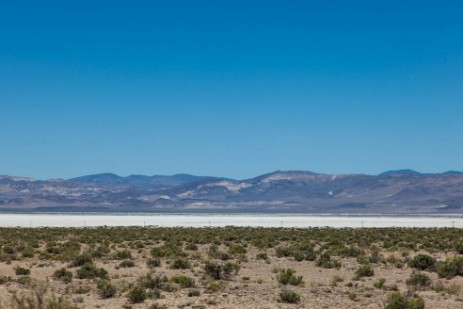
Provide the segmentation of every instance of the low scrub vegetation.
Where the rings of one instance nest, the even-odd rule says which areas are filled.
[[[251,296],[263,301],[263,307],[286,306],[275,302],[303,304],[307,307],[317,307],[312,297],[329,294],[353,305],[369,303],[383,303],[385,308],[422,308],[429,297],[440,298],[444,308],[447,300],[456,308],[462,292],[463,260],[463,234],[457,229],[380,228],[376,229],[286,228],[185,228],[129,227],[125,228],[99,227],[95,228],[0,228],[0,262],[5,272],[0,275],[1,288],[10,292],[0,297],[0,308],[22,308],[30,301],[34,309],[38,300],[43,303],[39,309],[94,308],[96,300],[101,307],[129,308],[170,306],[179,297],[185,297],[185,304],[198,303],[202,306],[223,306],[226,302]],[[37,299],[35,284],[40,280],[53,286]],[[278,286],[283,289],[273,293],[263,293]],[[388,275],[396,271],[397,277]]]

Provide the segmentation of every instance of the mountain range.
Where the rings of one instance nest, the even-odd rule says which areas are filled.
[[[62,211],[84,212],[88,211],[115,212],[254,212],[360,214],[463,214],[463,172],[451,171],[443,173],[421,173],[411,170],[388,171],[378,175],[352,174],[323,174],[306,171],[277,171],[248,179],[240,180],[227,178],[181,174],[170,176],[157,176],[133,175],[124,177],[109,173],[84,176],[65,180],[61,179],[37,180],[25,177],[7,176],[0,176],[0,212],[35,212]]]

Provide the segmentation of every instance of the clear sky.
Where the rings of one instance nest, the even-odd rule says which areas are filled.
[[[330,173],[378,173],[388,169],[408,168],[429,172],[463,169],[463,1],[436,1],[187,1],[0,1],[0,174],[29,176],[37,178],[72,177],[93,173],[112,172],[122,175],[187,173],[242,178],[276,170],[296,169]]]

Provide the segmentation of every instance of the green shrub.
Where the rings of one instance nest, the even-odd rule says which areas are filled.
[[[197,244],[193,243],[188,243],[185,247],[186,250],[193,251],[197,251],[198,249],[198,248]]]
[[[292,251],[291,248],[287,247],[277,247],[275,250],[275,252],[276,256],[280,258],[283,257],[288,257],[292,255]]]
[[[123,260],[123,261],[119,263],[119,267],[124,268],[130,268],[135,266],[135,265],[134,261],[130,260]]]
[[[30,269],[24,268],[20,266],[16,266],[18,267],[15,267],[15,274],[18,275],[29,275],[30,273]]]
[[[397,292],[393,292],[389,294],[384,307],[386,309],[423,309],[425,308],[425,304],[423,299],[419,297],[413,296],[413,297],[401,295],[401,294]]]
[[[128,298],[131,303],[140,303],[144,302],[147,297],[147,293],[146,293],[145,289],[139,286],[135,286],[130,290],[129,291],[127,295]]]
[[[332,260],[330,254],[326,253],[322,253],[317,260],[316,263],[317,266],[329,269],[334,268],[340,268],[341,266],[340,262],[336,260]]]
[[[101,298],[105,299],[113,297],[116,293],[116,287],[109,282],[108,281],[100,280],[99,280],[97,284],[97,293]]]
[[[22,285],[30,285],[32,281],[32,278],[28,276],[23,276],[19,278],[15,281]]]
[[[189,261],[185,259],[175,259],[171,265],[171,268],[174,269],[189,269],[191,266]]]
[[[77,286],[74,290],[74,293],[77,294],[85,294],[89,293],[92,289],[90,286],[86,285],[81,285]]]
[[[217,246],[218,245],[211,245],[208,250],[208,255],[210,258],[223,260],[224,261],[229,259],[230,258],[228,254],[219,250]]]
[[[198,290],[192,290],[188,292],[188,297],[197,297],[201,295],[201,292]]]
[[[72,272],[68,271],[66,268],[62,268],[57,270],[53,273],[53,278],[60,280],[66,283],[70,283],[72,280],[73,276]]]
[[[154,268],[155,267],[160,267],[161,265],[161,260],[157,258],[149,258],[147,261],[147,265],[150,267]]]
[[[2,284],[6,283],[13,280],[12,279],[12,278],[8,276],[6,276],[0,275],[0,284]]]
[[[139,278],[139,285],[147,289],[162,289],[166,282],[168,282],[168,278],[166,276],[162,277],[156,276],[154,277],[150,274],[147,275]]]
[[[407,286],[411,286],[419,290],[421,289],[430,287],[431,283],[431,279],[425,274],[423,274],[418,272],[416,273],[412,273],[410,277],[406,281]]]
[[[371,277],[374,276],[374,272],[373,268],[369,265],[361,265],[356,271],[355,273],[357,278],[367,277]]]
[[[463,274],[463,257],[455,257],[457,258],[448,259],[444,262],[438,262],[436,265],[436,270],[439,277],[444,278],[451,279],[455,277],[456,276],[462,276]]]
[[[379,279],[373,283],[373,286],[378,289],[379,289],[383,288],[386,280],[385,278],[381,278]]]
[[[287,269],[281,269],[277,275],[277,279],[280,284],[286,285],[290,284],[291,285],[296,285],[294,286],[300,285],[303,283],[302,278],[302,276],[295,276],[295,272],[293,269],[289,268]]]
[[[208,261],[207,261],[204,266],[205,274],[210,277],[217,280],[228,280],[231,276],[233,274],[237,274],[240,268],[240,266],[234,263],[229,262],[225,264],[218,264],[214,262]]]
[[[232,255],[239,254],[245,254],[247,252],[246,247],[245,249],[242,245],[236,244],[231,244],[229,248],[228,253]]]
[[[268,258],[268,257],[267,253],[263,252],[264,253],[259,253],[256,255],[256,259],[259,260],[267,260]]]
[[[34,257],[35,253],[34,249],[31,247],[26,247],[21,253],[23,258],[30,258]]]
[[[434,258],[428,255],[423,254],[419,254],[416,256],[408,262],[409,267],[414,268],[420,270],[430,270],[430,271],[434,270],[436,262]]]
[[[78,267],[82,266],[86,264],[92,264],[93,262],[92,256],[88,254],[81,254],[83,255],[79,255],[72,261],[70,266],[73,267]]]
[[[179,284],[180,288],[190,288],[195,287],[195,280],[192,278],[187,276],[181,275],[175,275],[169,279],[171,280],[169,281]]]
[[[300,298],[299,294],[293,291],[289,290],[284,290],[280,292],[279,296],[279,300],[284,303],[298,303],[300,302]]]
[[[77,278],[82,279],[92,279],[97,278],[104,279],[108,279],[108,272],[103,268],[97,268],[95,265],[91,264],[86,264],[76,271],[77,277]]]
[[[126,249],[125,249],[121,251],[116,251],[113,256],[115,260],[116,259],[121,260],[126,260],[126,259],[130,260],[132,259],[132,255],[130,250]]]

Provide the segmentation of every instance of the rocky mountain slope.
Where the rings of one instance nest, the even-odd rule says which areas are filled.
[[[0,176],[0,211],[138,211],[142,212],[181,211],[287,212],[373,214],[386,213],[409,214],[430,214],[463,213],[463,173],[453,171],[437,174],[423,174],[409,170],[387,171],[379,175],[368,175],[356,174],[342,175],[322,174],[304,171],[279,171],[244,180],[197,176],[182,174],[171,176],[152,176],[134,175],[123,177],[113,174],[98,174],[69,179],[38,180],[22,177]]]

